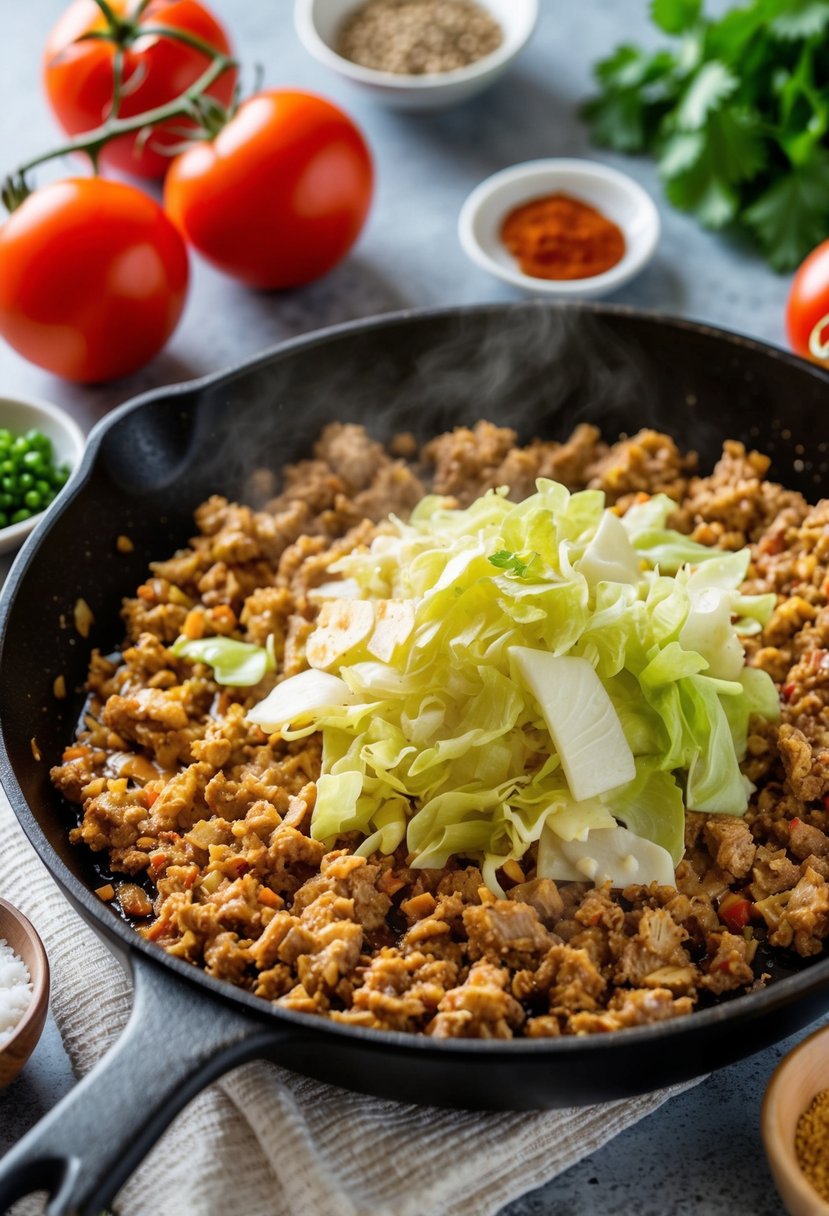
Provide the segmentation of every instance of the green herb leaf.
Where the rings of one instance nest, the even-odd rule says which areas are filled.
[[[794,266],[829,233],[829,188],[826,168],[829,157],[829,0],[742,0],[715,18],[706,16],[698,0],[651,0],[651,16],[658,28],[679,39],[676,51],[647,51],[627,44],[595,69],[601,93],[584,108],[596,140],[622,151],[647,151],[657,157],[668,197],[677,207],[693,212],[704,225],[715,228],[734,223],[748,228],[773,266],[781,270]]]
[[[593,137],[596,143],[620,152],[633,153],[642,151],[648,146],[645,108],[634,90],[609,92],[605,97],[587,102],[582,111],[592,125]]]
[[[772,185],[745,211],[744,218],[755,232],[772,266],[781,271],[795,268],[811,249],[829,234],[829,153],[821,149],[809,163],[787,173]]]
[[[703,226],[714,229],[723,227],[735,219],[739,208],[739,194],[717,171],[707,150],[702,159],[691,169],[667,183],[666,192],[670,201],[680,209],[693,212]]]
[[[667,142],[660,163],[660,170],[666,181],[666,190],[671,201],[679,208],[693,211],[705,227],[720,228],[737,217],[740,205],[739,184],[756,176],[764,164],[764,151],[758,123],[752,114],[734,109],[724,109],[711,116],[704,131],[678,133]]]
[[[500,550],[488,558],[489,562],[495,567],[506,570],[521,578],[525,577],[534,558],[535,554],[527,561],[523,561],[515,554],[507,550]]]
[[[681,131],[669,137],[664,146],[659,161],[660,172],[666,180],[677,178],[694,168],[705,154],[706,140],[704,131],[685,132]]]
[[[654,22],[668,34],[678,35],[686,32],[691,29],[699,17],[702,5],[700,0],[652,0],[651,9],[651,15]]]
[[[781,12],[771,23],[771,29],[778,38],[791,41],[823,35],[829,26],[829,2],[825,0],[788,0],[785,11]]]
[[[781,71],[776,85],[780,102],[780,125],[778,140],[792,165],[796,167],[807,163],[816,149],[824,139],[829,128],[829,92],[816,86],[815,54],[818,49],[816,40],[810,40],[804,46],[792,72]]]
[[[596,142],[623,152],[637,152],[646,148],[653,137],[660,118],[678,88],[672,79],[676,60],[667,52],[648,54],[630,46],[620,46],[613,55],[596,66],[595,74],[602,87],[602,94],[586,103],[583,110],[592,127]]]
[[[704,65],[695,76],[692,83],[685,94],[676,112],[676,124],[682,130],[696,130],[704,126],[709,116],[721,106],[723,102],[734,93],[738,86],[738,78],[722,63],[715,60]]]

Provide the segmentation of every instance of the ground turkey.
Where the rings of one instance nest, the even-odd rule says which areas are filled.
[[[196,534],[188,546],[153,563],[145,581],[123,605],[125,640],[120,656],[92,654],[82,727],[51,776],[78,816],[70,838],[105,862],[114,880],[105,887],[147,940],[270,1003],[364,1027],[450,1038],[602,1034],[671,1018],[766,983],[757,946],[761,942],[789,961],[823,952],[829,923],[829,502],[815,505],[767,480],[768,459],[732,441],[709,476],[667,436],[648,429],[613,444],[584,422],[565,441],[520,440],[511,429],[483,421],[418,445],[411,435],[398,436],[387,449],[357,425],[326,427],[309,458],[283,471],[280,487],[271,469],[253,478],[257,502],[247,507],[214,495],[196,510]],[[751,721],[744,770],[755,788],[745,817],[687,814],[685,856],[676,873],[676,887],[632,886],[619,891],[537,877],[534,849],[499,873],[501,895],[489,891],[472,859],[455,858],[442,870],[415,870],[402,845],[390,856],[359,857],[357,834],[325,846],[309,835],[321,762],[320,739],[271,739],[245,720],[245,707],[306,665],[305,647],[319,611],[319,588],[340,556],[367,545],[430,490],[465,506],[489,488],[507,485],[514,500],[530,494],[538,476],[602,490],[618,512],[656,492],[675,501],[672,524],[704,544],[752,549],[745,591],[776,595],[776,607],[764,631],[745,640],[748,663],[769,672],[780,688],[781,722]],[[194,639],[224,636],[270,648],[277,666],[253,689],[216,685],[210,667],[174,656],[169,646],[181,634]]]

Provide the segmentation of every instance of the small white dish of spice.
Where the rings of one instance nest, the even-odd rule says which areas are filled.
[[[42,1032],[48,1010],[49,984],[49,969],[45,951],[38,935],[26,917],[7,901],[0,899],[0,1088],[11,1082],[18,1074],[30,1056]]]
[[[538,0],[296,0],[294,12],[296,32],[306,49],[323,64],[367,92],[378,102],[396,108],[409,110],[446,108],[474,96],[495,81],[506,69],[531,36],[538,17]]]
[[[774,1072],[767,1088],[761,1115],[761,1127],[767,1158],[777,1189],[790,1216],[829,1216],[829,1025],[808,1036],[792,1051],[787,1054]]]
[[[466,200],[459,217],[459,239],[471,261],[502,280],[530,293],[566,297],[599,297],[615,291],[643,269],[655,251],[660,232],[659,212],[647,192],[627,175],[601,163],[582,159],[552,158],[519,164],[498,172],[480,184]]]

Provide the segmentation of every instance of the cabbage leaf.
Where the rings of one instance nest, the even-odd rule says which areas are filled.
[[[170,647],[171,653],[177,657],[185,658],[211,666],[217,683],[238,687],[246,687],[258,684],[274,666],[266,648],[223,636],[217,636],[199,639],[189,639],[181,635]]]

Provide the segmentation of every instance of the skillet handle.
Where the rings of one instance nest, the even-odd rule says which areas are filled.
[[[89,1074],[0,1160],[0,1212],[5,1212],[13,1202],[34,1191],[47,1189],[51,1197],[46,1216],[95,1216],[107,1206],[181,1109],[206,1086],[229,1069],[270,1052],[291,1033],[213,1000],[206,1000],[166,968],[136,954],[131,960],[135,991],[131,1015],[119,1039]]]

